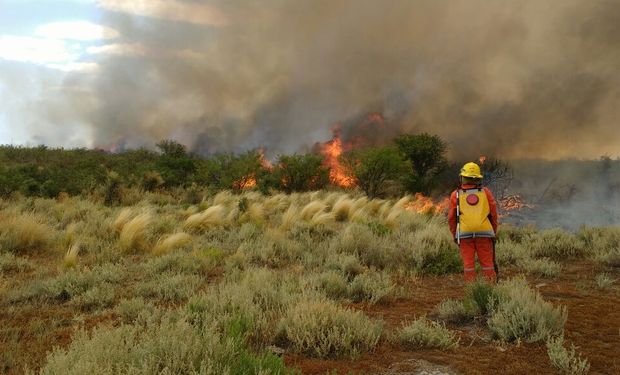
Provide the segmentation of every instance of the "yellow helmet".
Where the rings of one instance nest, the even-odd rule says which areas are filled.
[[[463,166],[460,172],[460,176],[464,177],[473,178],[483,178],[480,167],[476,163],[472,162],[469,162]]]

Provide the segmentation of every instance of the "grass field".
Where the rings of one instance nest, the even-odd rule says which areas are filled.
[[[369,200],[361,195],[324,191],[300,194],[265,196],[250,191],[238,196],[224,191],[195,205],[153,192],[127,207],[108,207],[88,199],[64,197],[57,199],[18,198],[0,201],[0,372],[11,374],[31,373],[54,374],[166,374],[375,373],[396,374],[436,365],[445,373],[487,374],[492,373],[620,373],[620,287],[620,228],[584,228],[577,232],[502,226],[496,251],[502,279],[496,287],[480,282],[467,286],[462,283],[460,258],[443,215],[410,210],[412,197],[395,200]]]

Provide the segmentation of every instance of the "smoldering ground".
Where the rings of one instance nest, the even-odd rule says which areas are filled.
[[[369,114],[380,113],[385,120],[372,139],[384,140],[403,132],[431,132],[448,140],[453,157],[473,158],[481,154],[493,154],[503,158],[593,158],[603,154],[618,155],[619,136],[617,121],[620,111],[620,3],[612,0],[577,1],[569,0],[499,2],[483,0],[395,0],[387,2],[370,0],[304,1],[273,0],[253,1],[185,1],[170,2],[185,7],[183,12],[158,8],[158,17],[132,13],[127,7],[101,7],[101,23],[120,31],[120,38],[109,41],[88,58],[100,65],[96,74],[66,76],[65,85],[87,89],[92,99],[84,103],[85,92],[67,90],[37,101],[23,126],[39,140],[52,139],[68,124],[81,124],[89,138],[83,143],[102,146],[121,142],[128,147],[149,146],[164,138],[178,139],[201,154],[265,147],[270,155],[308,150],[315,142],[330,139],[330,128],[339,122],[344,135],[356,133],[355,129]],[[48,119],[51,105],[57,121]],[[17,91],[20,79],[10,83]]]

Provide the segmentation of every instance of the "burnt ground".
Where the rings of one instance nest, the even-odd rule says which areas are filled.
[[[354,360],[320,360],[285,353],[285,363],[300,370],[305,374],[345,373],[379,374],[556,374],[555,369],[550,366],[545,345],[521,343],[505,344],[492,340],[483,322],[462,326],[448,325],[460,334],[460,347],[450,351],[422,349],[410,350],[383,339],[374,352],[365,354]],[[568,307],[568,319],[565,329],[566,344],[574,343],[578,352],[589,360],[592,374],[620,374],[620,280],[606,290],[597,289],[594,279],[597,274],[606,271],[599,265],[587,262],[564,263],[564,273],[556,279],[527,278],[531,285],[539,290],[547,301]],[[68,305],[61,304],[12,306],[4,301],[0,301],[0,374],[21,374],[26,364],[35,369],[44,363],[46,354],[54,347],[68,345],[76,327],[90,328],[103,323],[118,324],[119,317],[109,312],[96,315],[85,314]],[[440,277],[422,277],[405,283],[408,290],[405,297],[377,305],[357,304],[350,306],[365,312],[368,316],[383,320],[388,333],[421,315],[432,317],[436,306],[445,298],[458,298],[463,294],[464,284],[459,274]],[[608,269],[608,273],[615,279],[620,279],[620,270]],[[14,275],[25,280],[33,275]],[[517,272],[505,271],[505,276],[511,276]]]
[[[558,374],[550,364],[544,343],[536,344],[519,343],[505,344],[492,340],[482,322],[463,326],[449,325],[450,329],[458,330],[461,340],[458,349],[447,351],[423,349],[408,350],[385,339],[373,353],[367,353],[355,360],[320,360],[291,355],[285,357],[287,364],[300,368],[304,374],[323,374],[334,370],[339,374],[355,373],[370,374]],[[620,293],[617,283],[605,290],[597,289],[593,278],[602,271],[600,265],[573,262],[564,266],[564,274],[555,280],[528,278],[530,284],[538,289],[546,300],[568,308],[568,319],[565,329],[565,345],[574,344],[578,352],[592,364],[590,374],[620,374]],[[404,323],[423,315],[433,316],[435,307],[445,298],[459,298],[464,291],[464,284],[458,274],[444,277],[427,277],[418,279],[411,284],[409,296],[383,305],[354,305],[373,318],[382,318],[388,330],[398,328]],[[620,271],[607,271],[617,280],[620,275]],[[436,365],[440,370],[435,370],[429,364]],[[515,273],[508,271],[505,275],[510,276]]]

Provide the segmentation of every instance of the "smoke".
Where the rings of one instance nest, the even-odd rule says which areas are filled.
[[[474,159],[481,154],[492,154],[502,158],[593,158],[604,154],[619,155],[620,134],[617,130],[620,106],[620,3],[613,0],[492,1],[488,0],[331,0],[297,1],[284,0],[238,1],[216,0],[206,2],[176,0],[168,13],[160,1],[157,9],[134,8],[109,0],[115,6],[103,7],[101,22],[122,34],[115,46],[98,49],[95,58],[100,68],[94,77],[76,79],[91,90],[90,107],[82,110],[83,95],[65,94],[65,104],[54,103],[54,109],[66,108],[63,120],[82,124],[96,146],[123,143],[129,147],[150,146],[163,138],[175,138],[201,154],[265,147],[270,155],[310,150],[314,142],[328,140],[336,123],[345,137],[355,137],[360,127],[373,141],[382,142],[402,132],[430,132],[448,140],[453,157]],[[49,110],[41,109],[40,114],[47,117]],[[380,122],[373,114],[382,114]]]

